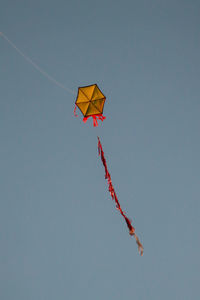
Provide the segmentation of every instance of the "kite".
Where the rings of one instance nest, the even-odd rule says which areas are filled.
[[[97,84],[81,87],[78,88],[78,92],[75,104],[74,115],[77,116],[76,113],[76,108],[78,107],[82,113],[84,117],[83,122],[87,121],[89,117],[93,117],[93,125],[94,127],[98,126],[98,122],[97,119],[102,121],[107,117],[103,116],[103,111],[104,105],[106,98],[97,85]]]
[[[81,87],[78,88],[78,92],[75,104],[74,114],[76,117],[76,110],[78,106],[83,115],[83,122],[87,121],[89,117],[93,117],[93,125],[94,127],[98,126],[97,119],[102,121],[106,118],[103,115],[103,111],[104,105],[106,98],[97,85],[97,84]],[[126,215],[122,209],[119,202],[115,191],[112,182],[110,174],[108,171],[107,165],[102,146],[102,145],[98,136],[98,153],[101,158],[103,165],[105,169],[105,178],[108,184],[108,189],[110,193],[111,197],[115,202],[117,210],[118,210],[124,219],[126,223],[129,230],[129,234],[135,237],[139,252],[142,257],[143,253],[143,246],[139,240],[139,239],[135,232],[135,228],[132,226],[131,221]]]
[[[112,200],[114,200],[115,201],[117,210],[119,211],[125,220],[128,228],[129,229],[129,233],[130,235],[135,237],[137,245],[138,245],[138,250],[141,256],[143,255],[143,247],[138,238],[135,232],[135,228],[132,226],[131,221],[126,215],[124,211],[122,209],[119,202],[115,191],[113,186],[110,174],[108,171],[106,160],[105,158],[103,149],[99,137],[98,138],[98,151],[99,155],[101,158],[103,165],[105,169],[105,178],[107,181],[108,185],[108,189],[110,193]]]

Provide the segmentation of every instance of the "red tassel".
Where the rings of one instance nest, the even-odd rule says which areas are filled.
[[[98,153],[100,157],[101,155],[101,159],[105,169],[105,179],[107,179],[108,187],[108,189],[113,200],[115,201],[116,205],[116,209],[120,211],[121,214],[125,220],[128,228],[129,228],[129,234],[134,236],[136,240],[137,246],[138,244],[138,249],[140,254],[143,255],[143,247],[135,233],[135,228],[132,226],[131,221],[125,214],[126,213],[122,210],[116,194],[114,188],[112,184],[110,173],[108,171],[107,165],[103,150],[99,137],[98,138]]]
[[[86,123],[89,117],[84,117],[83,120],[84,123]]]
[[[98,126],[97,118],[94,114],[92,117],[93,117],[93,126],[96,127]]]
[[[98,126],[98,122],[97,119],[102,121],[103,122],[106,117],[105,117],[101,114],[97,115],[93,115],[89,116],[83,118],[83,122],[86,123],[89,117],[92,117],[93,119],[93,126],[96,127]]]
[[[76,114],[76,112],[77,106],[75,104],[74,112],[74,116],[77,117],[79,116]]]

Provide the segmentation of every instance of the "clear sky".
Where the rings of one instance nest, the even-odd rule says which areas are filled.
[[[119,300],[124,299],[147,300],[176,300],[200,299],[200,232],[200,116],[200,2],[181,0],[111,0],[92,1],[88,0],[48,0],[21,1],[1,0],[0,21],[0,30],[36,63],[57,80],[76,93],[79,86],[97,83],[107,98],[104,114],[107,118],[97,129],[93,128],[91,120],[83,124],[81,115],[76,119],[73,114],[75,96],[60,88],[45,78],[26,61],[0,36],[0,300],[80,300]],[[100,136],[114,186],[123,209],[131,219],[144,246],[144,257],[139,257],[135,240],[129,236],[126,225],[111,200],[104,177],[104,170],[97,154],[97,135]]]

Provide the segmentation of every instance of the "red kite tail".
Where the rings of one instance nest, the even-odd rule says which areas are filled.
[[[98,153],[101,158],[105,171],[105,179],[107,180],[109,193],[110,193],[112,200],[114,200],[116,204],[116,209],[119,210],[119,211],[125,220],[128,228],[129,230],[129,234],[134,236],[136,240],[137,246],[138,244],[138,249],[141,256],[143,255],[143,247],[135,233],[135,228],[132,226],[131,221],[126,215],[125,213],[122,209],[119,202],[113,186],[112,183],[110,174],[108,171],[106,160],[105,158],[103,149],[99,137],[98,138]]]

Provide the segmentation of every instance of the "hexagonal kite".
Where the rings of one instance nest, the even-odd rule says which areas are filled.
[[[76,117],[76,108],[78,107],[84,116],[83,121],[86,122],[89,117],[93,117],[93,123],[94,127],[98,126],[98,124],[97,119],[102,121],[106,118],[103,115],[103,111],[104,105],[106,98],[97,85],[97,84],[81,87],[78,88],[78,92],[75,104],[75,106],[74,113]]]

